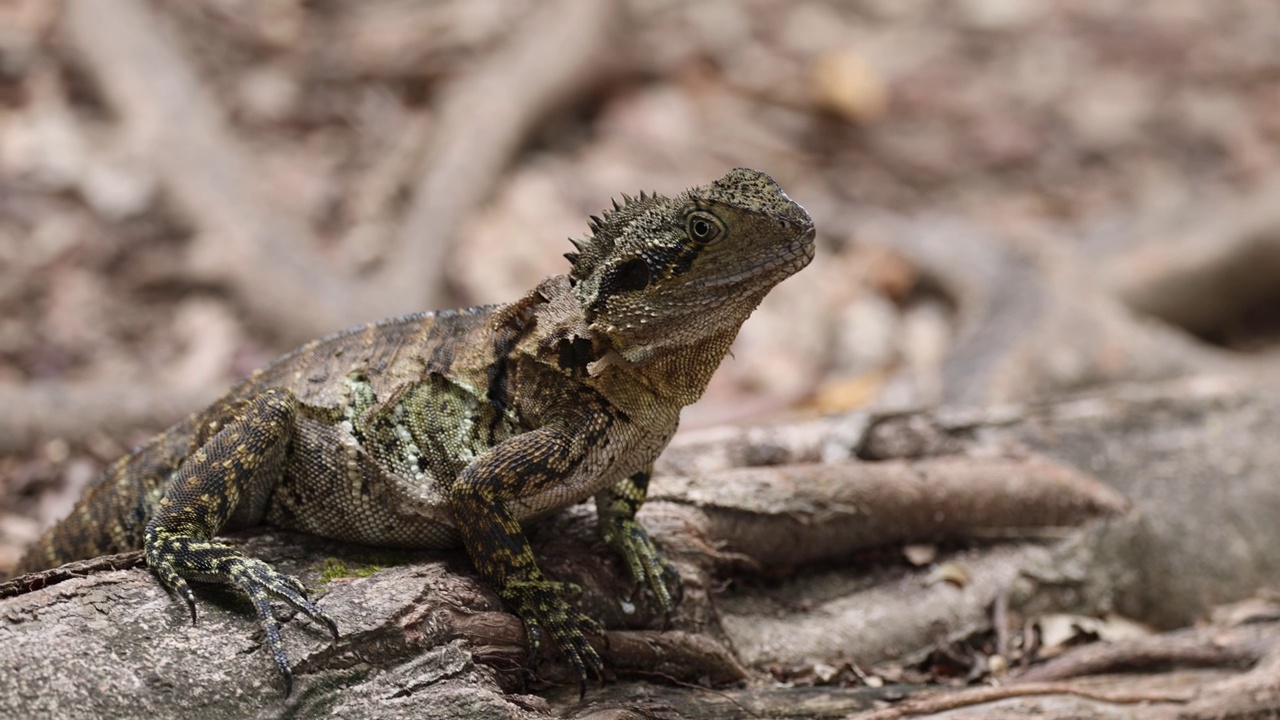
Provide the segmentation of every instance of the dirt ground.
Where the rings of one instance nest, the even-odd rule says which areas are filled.
[[[1121,381],[1153,380],[1212,370],[1272,381],[1280,371],[1280,5],[1269,2],[1037,0],[608,0],[315,0],[0,0],[0,572],[45,525],[63,514],[107,462],[260,365],[311,337],[403,311],[508,301],[567,265],[561,255],[612,197],[647,189],[671,194],[744,165],[770,172],[817,220],[819,252],[811,267],[776,290],[747,325],[703,401],[684,416],[690,431],[724,422],[1052,398]]]

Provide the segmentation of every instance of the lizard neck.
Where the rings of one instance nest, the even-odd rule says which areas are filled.
[[[647,362],[637,364],[634,368],[634,373],[644,378],[648,386],[656,388],[660,396],[679,407],[693,403],[701,397],[714,373],[728,352],[739,328],[735,327],[708,337],[700,342],[665,352],[660,352]]]
[[[617,407],[638,423],[655,427],[667,427],[676,424],[681,409],[700,398],[715,371],[727,353],[737,333],[736,327],[706,337],[698,342],[676,347],[666,347],[642,362],[629,362],[616,356],[606,356],[591,382]]]
[[[729,306],[716,309],[720,323],[695,334],[681,331],[698,326],[698,322],[674,323],[670,330],[638,338],[609,338],[592,333],[564,275],[544,281],[524,299],[499,309],[495,328],[511,324],[523,337],[516,351],[558,370],[597,390],[637,423],[654,428],[667,428],[677,423],[680,409],[700,398],[741,327],[764,295],[748,296]],[[631,340],[627,344],[615,345],[619,340]]]

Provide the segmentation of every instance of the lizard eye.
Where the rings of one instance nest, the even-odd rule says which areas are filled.
[[[722,233],[722,228],[718,220],[710,214],[702,212],[695,212],[689,216],[687,223],[687,231],[690,238],[696,242],[706,244],[716,240]]]
[[[621,264],[610,275],[607,285],[612,293],[627,292],[642,290],[648,286],[651,278],[651,272],[647,262],[640,258],[634,258]]]

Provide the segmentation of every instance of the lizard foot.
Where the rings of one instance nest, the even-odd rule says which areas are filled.
[[[235,554],[225,560],[226,571],[231,583],[249,597],[265,630],[268,648],[285,681],[287,697],[292,690],[292,671],[280,635],[280,627],[269,603],[272,597],[279,598],[328,629],[335,642],[339,635],[335,622],[308,598],[302,584],[295,578],[279,572],[260,560]]]
[[[665,614],[670,616],[676,604],[683,597],[683,586],[678,571],[661,553],[642,525],[633,518],[614,518],[611,527],[606,528],[605,538],[608,543],[625,561],[637,586],[646,585],[651,589]]]
[[[280,599],[327,628],[336,642],[339,630],[333,620],[308,598],[305,588],[297,579],[276,570],[264,562],[243,555],[222,544],[175,537],[171,538],[155,538],[147,550],[149,565],[164,585],[185,601],[189,608],[194,622],[196,617],[194,597],[183,575],[197,580],[222,582],[232,585],[250,600],[265,631],[267,647],[284,680],[287,697],[291,692],[293,679],[289,661],[280,634],[280,624],[271,607],[272,598]]]
[[[603,629],[597,621],[573,607],[563,596],[567,593],[581,593],[580,588],[572,584],[542,579],[529,581],[510,582],[505,589],[504,599],[512,605],[525,624],[530,644],[530,665],[535,661],[544,637],[548,637],[578,674],[582,694],[589,679],[594,677],[603,682],[603,661],[588,640],[586,635],[603,636]]]

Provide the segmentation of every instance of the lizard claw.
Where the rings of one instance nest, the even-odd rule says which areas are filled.
[[[296,578],[279,572],[262,561],[232,553],[225,559],[224,570],[231,583],[249,597],[266,633],[266,643],[274,661],[284,680],[286,698],[292,692],[293,676],[280,634],[280,624],[272,610],[270,601],[272,597],[279,598],[328,629],[334,641],[338,639],[339,633],[335,622],[308,598],[304,587]]]
[[[252,558],[237,555],[228,559],[226,572],[233,584],[252,599],[265,624],[264,612],[274,620],[274,616],[270,611],[269,599],[273,596],[284,601],[328,629],[333,639],[337,639],[339,635],[336,623],[308,598],[305,589],[297,579],[279,572],[263,562]]]
[[[287,696],[292,691],[293,677],[281,637],[279,620],[275,616],[270,602],[274,598],[282,600],[327,629],[335,642],[339,635],[336,623],[308,598],[304,586],[294,577],[281,573],[262,561],[241,555],[225,545],[204,542],[196,543],[181,537],[166,537],[157,533],[148,549],[148,562],[160,581],[187,604],[194,624],[196,617],[195,600],[187,582],[180,573],[184,571],[197,573],[197,577],[221,580],[231,585],[248,597],[265,631],[267,648],[282,676]]]
[[[196,625],[197,621],[197,611],[196,604],[193,593],[184,579],[178,577],[172,589],[186,604],[190,613],[192,625]]]
[[[535,660],[543,640],[548,637],[579,676],[581,691],[585,693],[586,682],[593,677],[604,683],[603,661],[588,639],[586,635],[603,636],[603,629],[597,621],[572,607],[562,594],[575,587],[569,584],[545,580],[510,583],[505,597],[525,623],[530,646],[530,663]]]
[[[193,626],[197,621],[197,611],[194,595],[185,579],[177,571],[171,558],[165,558],[159,562],[149,562],[150,568],[165,588],[180,598],[188,608]]]

